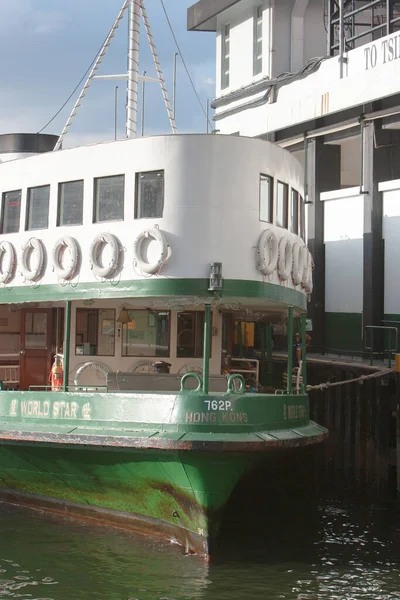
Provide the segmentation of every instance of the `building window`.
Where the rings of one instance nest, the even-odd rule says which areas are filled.
[[[12,191],[3,193],[2,202],[2,212],[1,233],[6,234],[19,232],[20,213],[21,203],[21,190]]]
[[[256,10],[254,21],[253,46],[253,75],[259,75],[262,71],[263,50],[262,46],[263,42],[262,43],[263,13],[263,7],[259,6]]]
[[[199,358],[203,357],[204,331],[204,312],[195,311],[191,312],[186,312],[178,313],[177,317],[178,321],[177,330],[177,358],[183,358],[189,357],[192,358]]]
[[[299,218],[300,226],[300,236],[305,242],[305,205],[304,200],[300,195],[300,220]]]
[[[230,71],[230,25],[228,24],[223,27],[221,37],[222,35],[221,58],[221,88],[224,89],[229,87],[230,79],[229,73]]]
[[[50,185],[40,187],[28,188],[27,205],[27,214],[26,229],[29,230],[48,229]]]
[[[290,229],[292,233],[297,234],[299,233],[299,193],[292,188],[291,191],[291,225]]]
[[[105,177],[95,179],[94,199],[95,204],[94,209],[94,222],[120,221],[124,219],[124,187],[125,179],[124,175],[119,175],[115,176]]]
[[[288,185],[282,182],[278,181],[277,186],[277,195],[276,218],[276,224],[280,227],[288,228]]]
[[[82,225],[83,221],[83,180],[75,181],[61,183],[59,184],[58,207],[59,211],[57,225],[61,226],[70,225]]]
[[[122,337],[122,356],[128,356],[165,357],[169,357],[170,345],[170,313],[167,311],[154,311],[149,309],[147,310],[131,310],[127,311],[132,321],[123,324]]]
[[[265,221],[271,223],[273,222],[273,178],[266,175],[260,174],[259,195],[259,217],[261,221]]]
[[[77,308],[76,313],[76,334],[75,355],[108,356],[114,356],[115,329],[115,309],[95,309]]]
[[[135,218],[160,218],[163,216],[164,202],[164,170],[157,171],[138,173],[136,176],[136,199]]]

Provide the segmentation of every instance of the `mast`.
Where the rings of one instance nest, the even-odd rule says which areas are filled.
[[[126,134],[128,138],[136,137],[137,129],[138,88],[139,64],[140,25],[140,13],[141,5],[140,0],[131,0],[129,8],[129,42],[128,65],[127,107],[127,113]]]

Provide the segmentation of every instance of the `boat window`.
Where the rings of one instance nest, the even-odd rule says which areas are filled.
[[[155,311],[147,309],[145,310],[127,310],[131,321],[123,324],[122,329],[122,356],[168,357],[170,350],[170,312],[166,311]]]
[[[2,200],[2,212],[1,233],[6,234],[19,232],[20,213],[21,203],[21,190],[12,191],[3,193]]]
[[[102,222],[123,220],[124,216],[124,199],[125,175],[118,175],[116,176],[104,177],[95,179],[95,191],[94,222]]]
[[[177,318],[178,322],[177,327],[177,356],[178,358],[182,357],[199,358],[203,357],[204,331],[204,312],[196,311],[186,312],[178,313]]]
[[[299,233],[299,194],[296,190],[292,188],[291,191],[291,225],[290,229],[292,233],[297,234]]]
[[[82,225],[83,221],[83,180],[72,181],[59,184],[58,203],[58,216],[57,225],[59,226],[74,225]]]
[[[271,223],[273,222],[273,178],[267,175],[261,174],[260,173],[259,195],[259,220]]]
[[[221,34],[221,40],[222,44],[221,49],[221,88],[224,89],[229,87],[230,79],[230,26],[231,25],[227,24],[223,26]]]
[[[160,218],[163,216],[164,202],[164,170],[147,172],[138,173],[136,176],[136,199],[135,218]]]
[[[77,308],[76,313],[76,330],[75,355],[108,356],[114,356],[115,328],[115,309],[95,309]]]
[[[27,213],[26,230],[30,230],[47,229],[48,227],[49,210],[50,186],[48,185],[38,187],[28,188],[27,205]]]
[[[305,205],[303,197],[300,196],[300,236],[305,242]]]
[[[263,40],[262,27],[263,29],[263,7],[259,5],[256,9],[254,20],[253,43],[253,76],[260,74],[262,71],[262,58],[263,52],[262,48]]]
[[[286,228],[288,227],[288,185],[282,182],[278,181],[277,186],[277,195],[276,218],[276,225]]]

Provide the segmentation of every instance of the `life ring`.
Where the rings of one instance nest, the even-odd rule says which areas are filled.
[[[52,251],[52,259],[54,270],[58,278],[65,280],[71,280],[74,276],[78,265],[79,255],[79,247],[77,242],[73,237],[65,236],[58,239]],[[68,247],[71,260],[64,267],[61,261],[62,255]]]
[[[44,269],[45,255],[45,250],[42,241],[37,238],[33,237],[26,242],[22,248],[21,263],[21,272],[25,279],[29,281],[36,281],[41,278]],[[28,267],[28,258],[32,253],[37,253],[37,263],[36,268]]]
[[[110,370],[107,366],[102,363],[90,361],[80,365],[77,369],[75,375],[74,379],[74,383],[76,386],[80,385],[79,380],[80,376],[87,370],[93,370],[102,374],[106,378]]]
[[[305,247],[303,266],[302,285],[310,295],[313,289],[313,284],[312,271],[314,267],[313,259],[311,254],[309,250]]]
[[[159,271],[163,264],[167,260],[168,254],[168,246],[166,238],[163,232],[156,227],[142,231],[133,243],[133,251],[134,261],[139,270],[145,273],[153,274]],[[152,262],[145,260],[143,256],[143,243],[150,238],[152,238],[156,241],[159,242],[160,250],[158,258]]]
[[[274,233],[271,229],[265,229],[260,236],[257,247],[257,258],[256,256],[257,269],[265,275],[269,275],[274,272],[277,266],[278,256],[278,244],[277,239]]]
[[[293,258],[292,275],[294,284],[298,285],[302,283],[303,274],[304,266],[304,252],[305,246],[300,245],[298,242],[293,245]]]
[[[133,373],[141,374],[146,373],[155,373],[155,368],[154,370],[153,363],[155,361],[145,360],[141,360],[136,362],[130,367],[129,371]]]
[[[14,246],[8,241],[4,241],[0,243],[0,283],[6,284],[10,282],[14,276],[15,271],[16,259],[16,254]],[[4,263],[4,269],[3,266],[3,261]]]
[[[120,254],[120,246],[118,238],[112,234],[108,233],[101,233],[96,236],[91,245],[89,253],[90,255],[90,259],[94,273],[99,277],[106,278],[110,278],[116,270],[118,266]],[[111,259],[108,265],[102,266],[99,260],[99,256],[102,252],[103,248],[107,244],[111,247],[112,253]]]
[[[282,236],[279,243],[278,271],[281,280],[285,281],[288,279],[292,269],[292,260],[293,252],[292,245],[288,237]]]

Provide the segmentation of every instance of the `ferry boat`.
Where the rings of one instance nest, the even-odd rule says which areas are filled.
[[[0,237],[0,370],[3,388],[0,392],[0,496],[4,500],[111,523],[175,541],[188,551],[210,556],[218,535],[219,523],[230,494],[243,475],[285,449],[297,449],[322,442],[328,431],[309,419],[306,373],[306,310],[312,290],[312,258],[305,242],[303,169],[289,152],[268,141],[224,135],[169,135],[137,138],[135,129],[138,71],[133,68],[128,72],[128,139],[63,150],[58,137],[41,134],[0,135],[1,232]],[[287,340],[286,378],[272,377],[272,323]],[[128,0],[130,31],[138,33],[140,1]],[[302,338],[300,366],[295,369],[292,346],[296,331]],[[131,37],[130,60],[135,48],[135,36]]]

